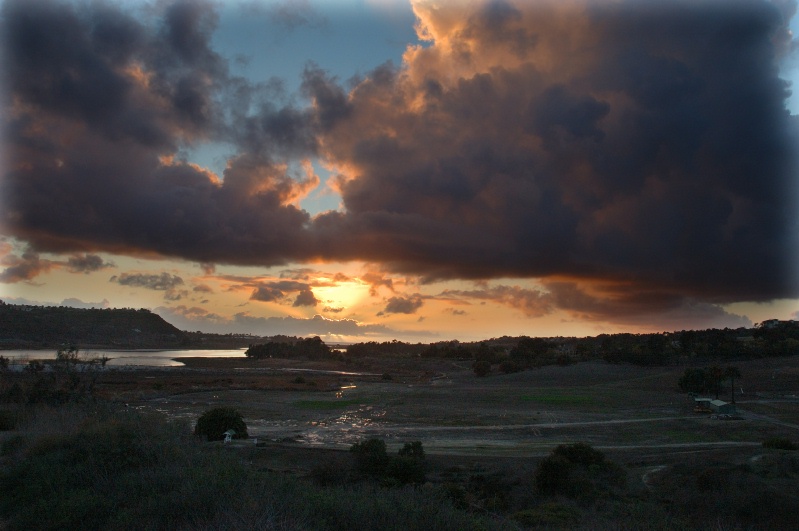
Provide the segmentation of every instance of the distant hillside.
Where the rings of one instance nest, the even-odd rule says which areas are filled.
[[[144,309],[79,309],[67,307],[49,307],[5,304],[0,300],[0,349],[47,348],[57,348],[64,344],[74,344],[81,348],[175,348],[184,346],[187,342],[186,335],[154,313]]]

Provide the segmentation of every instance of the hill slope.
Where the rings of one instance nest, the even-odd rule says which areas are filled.
[[[0,301],[0,348],[57,348],[64,344],[73,344],[83,348],[94,347],[117,348],[173,348],[183,346],[186,341],[185,334],[155,314],[145,309],[80,309],[65,307],[24,306],[6,304]]]

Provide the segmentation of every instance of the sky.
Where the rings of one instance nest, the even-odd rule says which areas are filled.
[[[585,336],[750,326],[767,319],[799,319],[798,115],[799,109],[796,0],[337,0],[126,1],[6,0],[0,3],[0,97],[3,107],[0,158],[0,298],[8,303],[107,308],[149,308],[182,330],[269,335],[319,336],[328,341],[471,341],[503,336]]]

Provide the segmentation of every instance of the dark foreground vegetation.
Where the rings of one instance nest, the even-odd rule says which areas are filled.
[[[98,403],[69,403],[55,408],[43,405],[12,408],[3,405],[0,453],[0,522],[4,529],[302,529],[317,530],[622,529],[678,530],[701,529],[788,529],[794,526],[799,503],[794,488],[799,477],[799,456],[794,451],[764,448],[760,459],[743,464],[699,460],[686,462],[644,482],[594,448],[581,443],[559,445],[544,459],[521,459],[497,468],[459,465],[457,459],[429,461],[420,442],[408,442],[393,456],[380,439],[367,439],[343,452],[322,456],[308,475],[284,474],[262,465],[259,456],[276,452],[278,447],[246,441],[229,445],[210,443],[193,435],[190,426]]]
[[[274,473],[249,464],[260,448],[237,449],[200,442],[186,426],[99,407],[89,409],[72,407],[65,410],[42,409],[27,412],[28,420],[21,433],[3,439],[0,475],[0,516],[6,529],[321,529],[483,529],[500,528],[488,519],[456,508],[440,488],[387,488],[368,482],[320,487],[307,480]]]
[[[625,461],[582,442],[554,443],[548,455],[494,459],[428,454],[421,441],[392,441],[392,449],[380,438],[365,438],[346,451],[318,450],[293,444],[248,439],[246,421],[236,409],[214,408],[192,422],[175,422],[101,399],[96,392],[102,363],[80,361],[75,350],[65,349],[46,371],[34,364],[21,371],[0,369],[0,529],[330,529],[401,530],[424,529],[551,529],[748,530],[793,528],[799,509],[799,456],[794,439],[782,437],[764,439],[761,446],[740,454],[700,454],[673,462],[667,467],[643,467],[628,456]],[[223,444],[219,433],[232,428],[243,438]],[[303,461],[303,469],[274,465],[279,454],[289,462]]]

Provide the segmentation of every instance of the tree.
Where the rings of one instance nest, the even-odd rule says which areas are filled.
[[[197,421],[194,432],[195,436],[205,436],[208,441],[216,441],[223,440],[225,432],[231,429],[235,431],[233,438],[240,439],[248,438],[247,427],[241,415],[236,409],[229,407],[221,407],[207,411],[201,415]]]
[[[483,377],[488,375],[491,371],[491,363],[486,360],[479,360],[474,362],[472,367],[475,374],[479,377]]]
[[[389,457],[387,453],[385,441],[377,438],[371,438],[366,440],[352,445],[350,451],[355,455],[356,461],[356,466],[359,472],[366,476],[376,477],[380,477],[384,474],[389,463]]]
[[[713,382],[713,388],[715,392],[715,398],[718,400],[722,381],[724,377],[724,371],[720,366],[714,365],[709,368],[708,372]]]
[[[729,366],[725,368],[724,374],[726,378],[730,379],[731,383],[731,403],[735,404],[735,378],[739,379],[742,378],[742,374],[738,368],[733,366]]]

